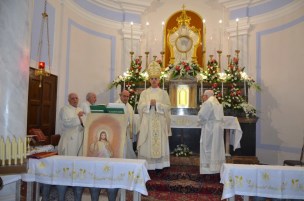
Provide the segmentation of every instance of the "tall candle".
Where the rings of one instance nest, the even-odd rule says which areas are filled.
[[[164,51],[164,34],[165,36],[164,29],[164,20],[162,23],[162,51]]]
[[[131,22],[131,52],[133,52],[133,22]]]
[[[146,88],[146,78],[145,80],[145,90]]]
[[[238,39],[239,35],[238,30],[238,26],[239,18],[237,18],[236,21],[236,49],[239,50],[239,46],[238,41],[239,43]]]
[[[222,98],[223,96],[223,83],[222,81],[221,92]]]
[[[205,50],[204,43],[204,33],[206,29],[205,25],[206,27],[206,21],[207,20],[203,19],[203,30],[201,39],[202,41],[202,52],[206,51]]]
[[[149,44],[149,22],[146,22],[146,44],[145,51],[148,52]]]
[[[8,161],[8,165],[11,165],[11,143],[8,137],[6,140],[6,144],[5,142],[6,146],[5,145],[6,149],[5,152],[6,150],[6,158]]]
[[[163,90],[164,90],[165,78],[163,76]]]
[[[219,49],[217,50],[221,50],[222,49],[221,45],[222,46],[221,42],[222,44],[222,20],[219,20]]]

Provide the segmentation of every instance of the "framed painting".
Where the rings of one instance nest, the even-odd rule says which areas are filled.
[[[84,156],[93,157],[101,157],[98,151],[101,152],[102,150],[96,151],[96,148],[102,149],[101,144],[106,141],[107,145],[112,152],[112,158],[123,158],[124,151],[124,147],[126,135],[127,120],[124,114],[95,113],[89,113],[86,119],[84,139],[83,154]]]

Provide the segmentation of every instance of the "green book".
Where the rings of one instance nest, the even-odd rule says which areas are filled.
[[[90,107],[91,113],[107,113],[107,110],[106,105],[91,105]]]

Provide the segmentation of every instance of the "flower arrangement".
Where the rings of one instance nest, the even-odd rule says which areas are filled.
[[[177,145],[177,147],[172,151],[174,152],[170,153],[178,157],[181,156],[185,157],[189,156],[193,154],[192,151],[191,152],[188,146],[184,144],[179,144],[181,145]]]
[[[138,102],[139,97],[136,90],[136,83],[145,81],[146,77],[146,74],[141,72],[142,68],[142,62],[141,57],[138,57],[131,61],[131,63],[130,68],[125,72],[123,76],[121,75],[116,78],[110,85],[109,88],[117,87],[119,85],[123,85],[125,89],[129,91],[130,95],[129,102],[134,108],[137,101]]]
[[[167,77],[171,79],[176,79],[187,78],[185,79],[196,77],[199,72],[200,74],[200,66],[196,63],[190,63],[186,61],[180,61],[179,63],[175,64],[169,64],[169,65],[165,70],[165,74],[169,74],[168,75]]]

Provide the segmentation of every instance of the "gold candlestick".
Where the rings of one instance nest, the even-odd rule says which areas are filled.
[[[148,67],[148,58],[149,52],[145,52],[146,58],[146,70]]]
[[[204,49],[202,52],[202,67],[204,71],[205,69],[205,56],[206,52]]]
[[[156,61],[157,56],[153,56],[153,61]]]
[[[239,56],[240,50],[235,50],[236,55],[239,60]]]
[[[164,65],[164,56],[165,52],[163,51],[160,52],[161,56],[161,60],[163,65]],[[163,68],[165,66],[160,66]]]
[[[220,50],[217,51],[218,55],[218,57],[219,63],[218,61],[219,67],[218,69],[220,73],[222,71],[221,68],[221,57],[222,51]]]
[[[213,55],[209,55],[210,59],[211,62],[213,58]]]
[[[230,59],[231,55],[227,55],[227,60],[228,60],[227,65],[229,68],[230,63]]]

